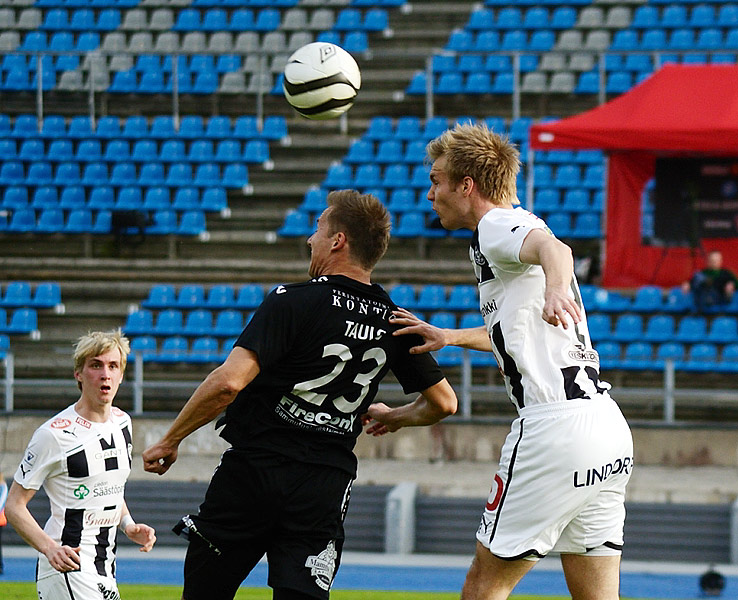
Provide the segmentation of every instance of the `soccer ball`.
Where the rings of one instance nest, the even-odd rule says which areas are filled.
[[[349,53],[335,44],[323,42],[314,42],[301,47],[290,56],[284,70],[283,90],[288,103],[299,113],[309,119],[321,120],[338,117],[352,106],[361,84],[361,75],[357,63]]]

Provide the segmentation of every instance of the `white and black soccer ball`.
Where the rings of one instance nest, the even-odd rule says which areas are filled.
[[[288,103],[299,113],[309,119],[321,120],[338,117],[352,106],[361,85],[361,76],[359,67],[353,57],[344,49],[334,44],[325,42],[314,42],[301,47],[290,56],[284,70],[283,90]]]

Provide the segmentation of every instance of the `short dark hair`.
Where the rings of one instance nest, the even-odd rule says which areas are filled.
[[[341,231],[348,237],[351,256],[365,269],[371,270],[385,254],[389,244],[391,225],[390,215],[386,208],[378,198],[370,194],[362,194],[355,190],[337,190],[329,193],[327,199],[328,204],[331,209],[327,214],[327,218],[332,234]]]

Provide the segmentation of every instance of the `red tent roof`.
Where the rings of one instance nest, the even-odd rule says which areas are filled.
[[[699,152],[738,153],[738,65],[666,65],[627,93],[582,114],[556,121],[534,125],[530,131],[530,145],[536,150],[587,148],[609,150],[675,150]]]

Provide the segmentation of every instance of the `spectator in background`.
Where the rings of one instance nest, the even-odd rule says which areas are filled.
[[[702,313],[721,309],[730,303],[738,285],[738,278],[731,270],[723,268],[723,257],[721,252],[717,250],[708,252],[705,268],[695,273],[689,282],[683,284],[684,292],[691,292],[696,310]]]
[[[5,502],[7,497],[8,489],[3,472],[0,470],[0,576],[4,571],[4,565],[2,555],[2,533],[3,529],[7,523],[4,510]]]

